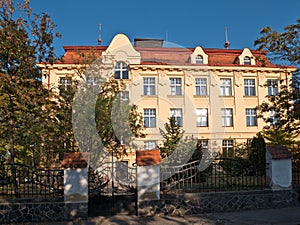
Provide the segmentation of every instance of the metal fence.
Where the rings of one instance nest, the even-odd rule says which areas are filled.
[[[97,195],[107,196],[120,195],[127,195],[136,194],[136,167],[126,165],[125,163],[120,161],[114,162],[105,162],[101,164],[98,168],[89,170],[89,193],[90,197]]]
[[[64,171],[60,169],[39,169],[31,167],[26,165],[20,164],[2,164],[0,167],[0,196],[3,198],[33,198],[31,199],[40,198],[50,198],[63,197],[64,191]]]
[[[188,163],[187,164],[175,167],[165,167],[161,168],[161,175],[162,179],[161,184],[161,189],[164,193],[181,192],[212,192],[229,191],[252,190],[258,190],[267,188],[266,182],[265,167],[264,165],[262,169],[258,170],[259,166],[250,164],[249,160],[225,158],[217,158],[204,170],[200,172],[199,167],[200,161],[196,161]]]
[[[292,181],[293,187],[300,187],[300,159],[296,158],[294,159],[292,159]]]

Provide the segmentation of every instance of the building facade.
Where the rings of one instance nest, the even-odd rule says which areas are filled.
[[[199,46],[193,48],[163,47],[163,40],[145,39],[135,39],[133,45],[124,34],[119,34],[114,37],[109,46],[66,46],[63,61],[43,68],[44,77],[42,82],[50,88],[65,87],[71,84],[71,79],[81,79],[75,71],[84,64],[80,57],[83,53],[93,53],[100,61],[102,72],[107,77],[112,76],[116,79],[121,79],[127,84],[127,89],[123,94],[123,98],[129,98],[131,102],[137,105],[139,110],[143,115],[146,137],[135,140],[140,149],[154,149],[160,143],[162,138],[160,132],[169,117],[174,116],[177,122],[185,132],[185,135],[201,139],[203,148],[218,150],[224,156],[232,156],[234,152],[234,146],[238,143],[245,142],[257,134],[265,125],[262,119],[257,118],[256,107],[265,101],[267,95],[274,95],[278,92],[280,82],[288,82],[295,68],[279,67],[269,62],[263,52],[246,48],[241,50],[221,49],[204,49]],[[86,81],[92,83],[96,81],[94,77],[86,77]]]

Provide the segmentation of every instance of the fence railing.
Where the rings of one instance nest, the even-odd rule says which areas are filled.
[[[267,188],[266,181],[265,166],[260,171],[256,165],[251,164],[246,160],[239,160],[227,158],[217,158],[203,171],[198,170],[200,161],[196,161],[177,167],[165,167],[161,168],[161,177],[162,175],[161,190],[164,192],[210,192],[229,191],[252,190],[258,190]],[[171,176],[170,174],[175,174]]]
[[[64,171],[60,169],[39,169],[31,167],[26,165],[20,164],[2,164],[0,167],[0,197],[13,199],[14,198],[44,198],[63,197],[64,191]]]
[[[292,183],[294,187],[300,187],[300,159],[296,158],[294,159],[292,159]]]

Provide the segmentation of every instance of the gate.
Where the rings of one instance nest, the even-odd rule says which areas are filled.
[[[100,165],[97,169],[89,169],[89,216],[107,216],[114,215],[118,213],[132,214],[136,214],[136,203],[137,199],[136,184],[136,167],[128,166],[125,162],[117,161],[115,162],[105,162]]]

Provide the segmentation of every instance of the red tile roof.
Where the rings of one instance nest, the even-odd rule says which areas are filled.
[[[195,48],[149,48],[138,47],[134,48],[141,54],[141,64],[147,65],[192,65],[190,62],[190,56],[193,52]],[[65,52],[62,62],[67,64],[72,63],[81,63],[88,59],[86,57],[100,57],[103,51],[107,50],[107,46],[64,46]],[[225,49],[211,49],[203,49],[208,56],[208,61],[210,66],[242,66],[237,61],[238,56],[241,55],[243,50]],[[266,59],[264,52],[255,50],[250,50],[255,57],[259,57],[265,60],[265,67],[278,67],[270,62]],[[257,60],[256,66],[260,65]],[[197,64],[193,64],[194,66]]]
[[[89,153],[73,152],[75,153],[66,153],[65,152],[64,157],[61,163],[62,167],[67,168],[86,168],[88,165]]]
[[[266,148],[267,152],[269,152],[273,160],[274,159],[288,159],[292,157],[291,153],[288,150],[285,146],[267,146]]]

